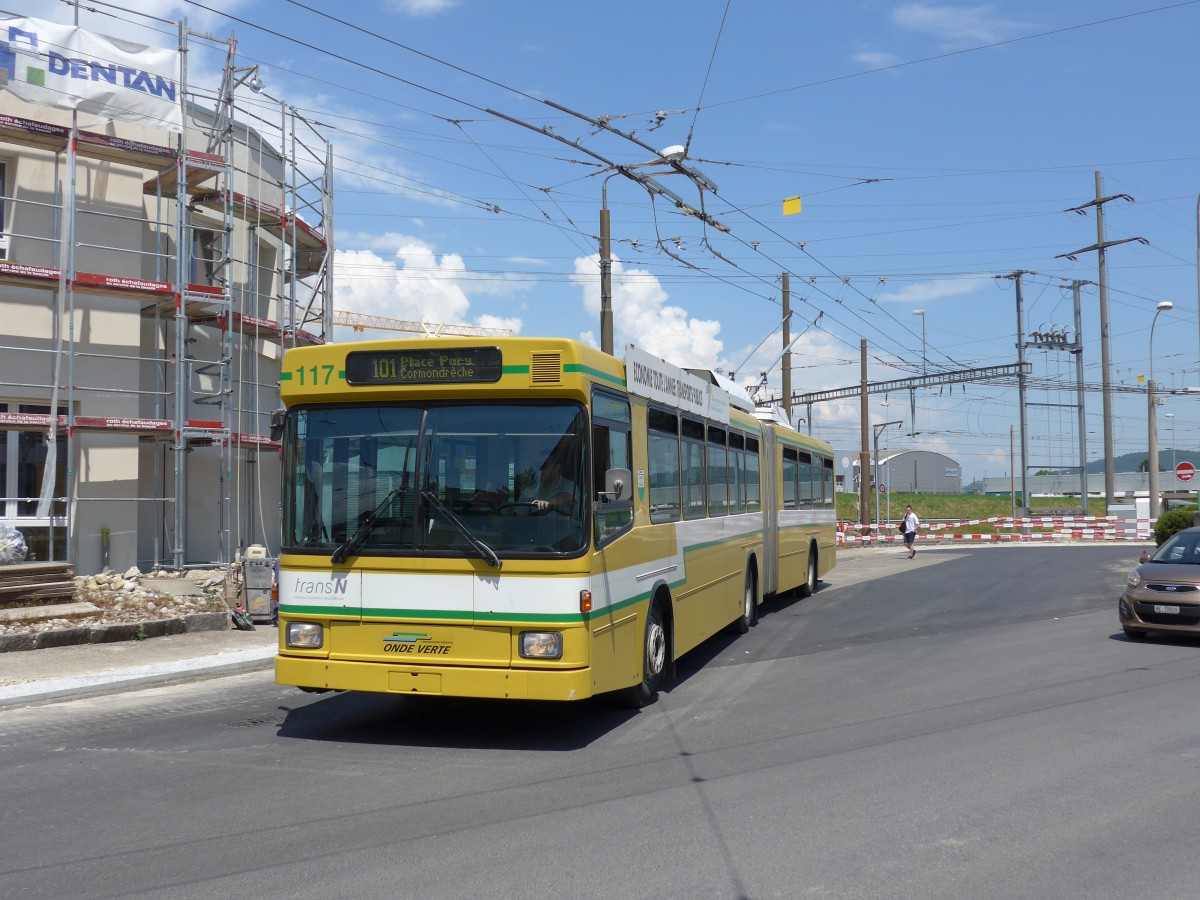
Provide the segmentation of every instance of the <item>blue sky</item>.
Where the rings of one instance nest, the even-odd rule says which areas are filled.
[[[268,91],[330,126],[336,154],[336,307],[406,319],[508,326],[523,333],[599,340],[598,220],[605,163],[640,164],[654,160],[651,151],[550,106],[547,100],[611,125],[653,148],[686,145],[689,163],[718,186],[712,194],[676,173],[657,180],[730,229],[717,231],[619,175],[606,181],[613,236],[616,336],[681,364],[714,367],[779,387],[781,273],[792,279],[794,389],[821,390],[859,383],[859,339],[867,339],[871,380],[1015,363],[1016,305],[1009,273],[1024,271],[1025,330],[1073,329],[1069,279],[1098,280],[1096,253],[1057,258],[1097,242],[1096,219],[1064,210],[1092,201],[1099,170],[1106,195],[1129,195],[1106,205],[1106,239],[1145,238],[1108,251],[1112,383],[1134,389],[1148,372],[1150,327],[1158,302],[1173,301],[1154,327],[1154,377],[1167,389],[1200,385],[1196,223],[1200,144],[1194,100],[1200,2],[1109,0],[801,3],[784,0],[701,0],[680,6],[481,0],[135,2],[124,5],[237,41],[241,64],[258,64]],[[881,438],[881,446],[937,450],[959,460],[966,480],[1010,473],[1010,428],[1018,424],[1016,386],[993,382],[919,392],[914,427],[907,395],[871,399],[871,422],[904,421]],[[1073,385],[1074,360],[1063,352],[1030,350],[1036,378],[1028,418],[1029,465],[1038,468],[1074,465],[1078,446],[1070,393],[1040,388],[1048,380]],[[1088,457],[1102,455],[1099,301],[1091,284],[1083,292]],[[173,47],[173,29],[113,7],[108,15],[81,12],[84,28],[147,43]],[[1200,397],[1170,396],[1160,411],[1160,447],[1200,447]],[[859,442],[858,402],[816,405],[808,430],[849,455]],[[1146,396],[1118,390],[1113,401],[1115,454],[1146,449]],[[199,48],[188,61],[193,81],[215,83],[222,58]],[[34,1],[16,13],[70,22],[69,5]],[[488,113],[489,109],[555,133],[576,147]],[[781,200],[802,196],[802,213],[783,217]]]

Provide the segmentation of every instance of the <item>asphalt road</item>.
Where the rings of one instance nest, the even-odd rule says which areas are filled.
[[[746,637],[717,637],[684,660],[678,684],[638,714],[597,705],[506,704],[350,695],[312,697],[274,684],[264,672],[0,713],[1,886],[12,897],[313,898],[347,897],[864,898],[1192,897],[1200,880],[1200,743],[1195,712],[1200,675],[1200,640],[1125,641],[1117,625],[1114,597],[1137,552],[1121,545],[1007,546],[883,553],[850,551],[814,598],[776,601]]]

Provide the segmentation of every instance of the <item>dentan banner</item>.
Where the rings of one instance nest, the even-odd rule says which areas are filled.
[[[183,130],[179,91],[180,55],[177,51],[146,46],[90,32],[74,26],[61,25],[31,18],[0,19],[0,88],[28,102],[177,132]]]

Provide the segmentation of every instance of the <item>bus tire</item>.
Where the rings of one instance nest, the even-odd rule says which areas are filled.
[[[728,626],[728,630],[732,633],[740,635],[748,632],[752,626],[756,624],[758,619],[757,600],[757,586],[752,567],[748,566],[745,576],[741,615]]]
[[[657,698],[658,691],[662,687],[667,669],[667,650],[668,644],[663,615],[657,598],[651,600],[647,612],[643,646],[643,676],[640,683],[622,692],[621,698],[626,706],[640,709],[654,702]]]
[[[810,546],[808,557],[806,580],[801,589],[802,596],[807,597],[814,595],[818,588],[819,583],[818,566],[818,557],[816,545],[814,544]]]

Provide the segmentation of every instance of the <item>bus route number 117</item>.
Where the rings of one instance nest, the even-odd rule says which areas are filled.
[[[335,368],[333,364],[315,365],[308,367],[299,367],[295,370],[298,377],[298,381],[301,386],[308,384],[314,385],[329,385]]]

